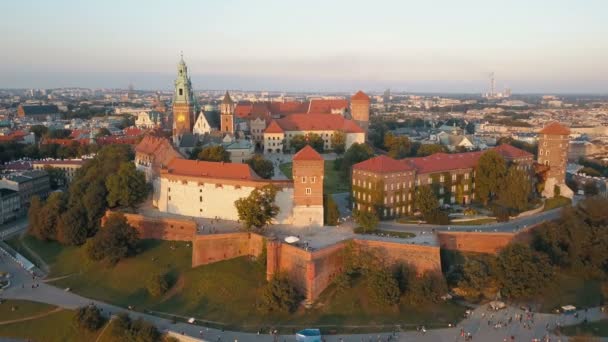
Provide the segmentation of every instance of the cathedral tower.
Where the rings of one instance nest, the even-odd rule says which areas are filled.
[[[220,127],[220,131],[226,133],[234,133],[234,113],[235,105],[233,101],[230,96],[227,90],[220,106],[221,122]]]
[[[186,63],[184,61],[182,56],[178,65],[178,70],[177,77],[175,81],[175,91],[173,99],[173,139],[175,143],[180,140],[181,135],[192,132],[192,126],[194,122],[194,116],[196,111],[195,100],[192,89],[191,81],[188,75]]]

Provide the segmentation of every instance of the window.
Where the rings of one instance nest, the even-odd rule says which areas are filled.
[[[467,180],[469,179],[469,173],[465,173],[464,175],[464,179]]]
[[[440,182],[443,183],[444,181],[444,177],[445,179],[444,175],[441,175],[440,178]]]
[[[430,176],[427,180],[428,184],[432,184],[432,179]]]
[[[456,181],[456,174],[452,174],[452,181]]]
[[[543,149],[539,149],[539,155],[542,156],[543,154]]]
[[[439,192],[439,194],[444,194],[444,188],[442,187],[440,187]]]
[[[316,176],[312,176],[311,179],[311,183],[315,183],[316,181]]]
[[[183,94],[183,89],[181,88],[179,88],[179,95],[182,96]]]
[[[168,192],[172,191],[171,190],[170,186],[169,188],[168,186]]]
[[[311,188],[306,188],[306,195],[311,195]]]
[[[306,177],[304,176],[302,177],[301,178],[301,183],[306,183]]]
[[[465,184],[464,187],[464,191],[468,191],[468,184]]]
[[[456,187],[457,186],[453,185],[451,187],[451,192],[455,192],[456,191]]]
[[[199,196],[199,201],[202,202],[203,201],[203,197],[201,196]]]

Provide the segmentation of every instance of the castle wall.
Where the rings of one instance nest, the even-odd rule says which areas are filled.
[[[263,236],[253,233],[227,233],[225,234],[197,235],[193,240],[192,267],[199,266],[243,256],[259,256],[263,251],[265,240]]]
[[[465,252],[470,252],[496,254],[507,245],[515,238],[516,234],[512,233],[460,232],[438,232],[437,235],[441,248]]]
[[[192,241],[197,231],[197,224],[192,220],[184,219],[158,218],[146,217],[139,214],[123,213],[128,223],[138,231],[141,239],[153,239],[179,241]],[[102,220],[102,227],[112,212],[108,210]]]

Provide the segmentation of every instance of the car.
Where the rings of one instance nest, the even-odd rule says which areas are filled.
[[[188,319],[188,323],[193,324],[196,322],[195,318],[192,317]]]
[[[66,292],[70,292],[71,290],[71,288],[69,287],[67,287],[63,290]]]

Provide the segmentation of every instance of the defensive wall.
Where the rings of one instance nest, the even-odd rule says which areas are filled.
[[[165,218],[159,218],[144,216],[139,214],[127,213],[122,213],[126,218],[128,223],[138,231],[141,239],[154,239],[180,241],[192,241],[196,235],[197,229],[197,223],[193,220],[187,219]],[[101,226],[105,225],[105,222],[112,212],[108,210],[103,218],[102,217]]]
[[[454,250],[464,252],[471,252],[493,254],[497,254],[500,250],[513,241],[517,234],[513,233],[465,232],[447,232],[443,231],[436,234],[441,248],[449,250]]]
[[[253,233],[246,233],[228,233],[220,234],[198,235],[193,239],[192,262],[192,267],[195,267],[242,256],[252,256],[256,257],[262,254],[266,240],[263,236]]]

